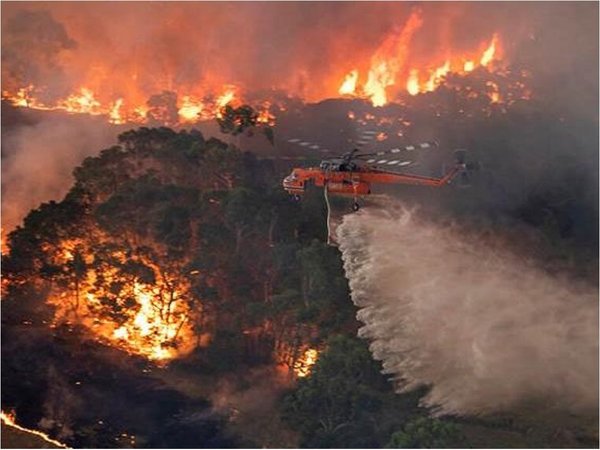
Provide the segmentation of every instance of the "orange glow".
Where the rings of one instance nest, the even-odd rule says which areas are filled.
[[[293,369],[297,377],[301,378],[310,375],[312,368],[317,361],[319,355],[318,350],[312,348],[308,348],[303,354],[295,363]]]
[[[61,448],[70,448],[58,441],[51,438],[46,434],[40,431],[29,429],[16,424],[16,415],[13,413],[6,413],[2,410],[0,413],[0,418],[1,422],[8,426],[33,435],[39,437],[45,441],[54,445]]]
[[[475,67],[475,63],[471,60],[468,60],[467,62],[466,60],[463,66],[463,71],[468,73],[469,72],[473,71]]]
[[[3,227],[0,227],[0,254],[5,254],[9,253],[9,248],[7,244],[7,238],[5,230]]]
[[[351,95],[355,94],[358,77],[358,70],[354,69],[346,75],[344,81],[337,92],[341,95]]]

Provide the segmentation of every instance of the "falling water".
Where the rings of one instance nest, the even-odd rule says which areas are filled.
[[[397,205],[396,209],[366,209],[357,214],[346,216],[336,231],[359,320],[364,323],[359,335],[369,340],[374,357],[382,361],[384,373],[391,374],[401,392],[423,384],[432,387],[423,402],[441,413],[480,413],[507,409],[525,401],[543,400],[547,406],[570,411],[595,410],[598,402],[598,288],[547,273],[526,259],[472,235],[467,236],[458,226],[441,226]]]

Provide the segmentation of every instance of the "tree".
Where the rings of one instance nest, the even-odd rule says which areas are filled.
[[[147,117],[151,124],[162,124],[170,126],[178,123],[178,118],[177,95],[175,92],[168,91],[164,91],[160,94],[151,95],[147,103],[150,109],[147,114]]]
[[[328,340],[327,349],[319,357],[310,376],[300,380],[297,389],[283,399],[282,414],[285,421],[301,433],[301,446],[306,447],[369,448],[380,447],[388,440],[391,433],[409,414],[413,414],[417,406],[417,397],[413,395],[401,396],[394,393],[391,386],[380,372],[380,365],[373,360],[365,342],[353,337],[337,336]],[[393,418],[393,423],[389,423],[388,417]]]
[[[446,448],[459,447],[463,446],[461,431],[458,425],[448,421],[427,417],[419,417],[412,420],[405,425],[402,430],[394,433],[385,448]]]
[[[228,104],[221,109],[220,114],[216,119],[222,133],[236,136],[245,133],[251,136],[254,129],[260,129],[272,145],[274,145],[274,140],[273,131],[270,125],[259,122],[259,115],[250,105],[244,105],[234,108]]]

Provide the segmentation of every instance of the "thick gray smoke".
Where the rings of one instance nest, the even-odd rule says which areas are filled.
[[[366,210],[345,217],[337,232],[353,300],[360,309],[358,317],[364,324],[360,331],[361,336],[370,340],[374,357],[382,361],[385,372],[392,375],[402,391],[421,385],[432,386],[424,402],[441,413],[481,413],[508,409],[525,402],[542,400],[545,406],[571,411],[581,412],[598,410],[598,293],[596,288],[548,274],[526,259],[489,245],[455,226],[443,226],[426,220],[398,206],[395,210]]]
[[[3,134],[2,151],[2,227],[8,232],[20,223],[30,209],[38,207],[41,202],[52,200],[61,200],[68,190],[72,182],[71,172],[85,157],[97,154],[98,149],[106,148],[115,141],[115,129],[102,123],[67,118],[60,116],[49,116],[37,123],[19,126]]]

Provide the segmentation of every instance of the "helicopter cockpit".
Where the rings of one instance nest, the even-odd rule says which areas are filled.
[[[353,162],[348,162],[342,159],[337,160],[326,160],[321,162],[319,168],[324,171],[341,172],[349,172],[356,171],[358,166]]]

